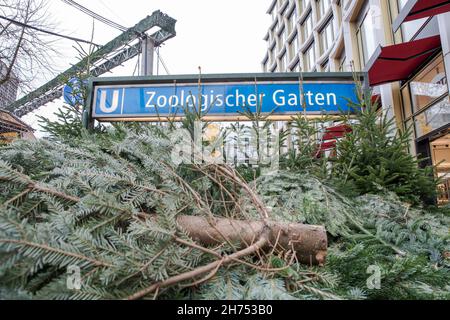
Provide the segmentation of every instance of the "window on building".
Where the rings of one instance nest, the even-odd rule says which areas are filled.
[[[277,39],[276,44],[277,42],[277,50],[278,52],[281,51],[281,50],[283,46],[283,41],[282,34],[285,31],[281,31],[283,32],[279,34],[278,35],[276,39]]]
[[[450,123],[450,103],[449,98],[450,97],[446,96],[438,101],[432,106],[417,116],[415,118],[415,122],[417,137],[419,137],[429,133],[441,127]]]
[[[313,26],[312,16],[312,12],[310,11],[308,15],[303,22],[301,26],[302,31],[303,41],[305,41],[308,39],[312,32]]]
[[[286,54],[287,56],[286,51],[281,57],[279,60],[279,71],[285,71],[286,69]]]
[[[315,66],[315,45],[313,41],[310,46],[306,49],[303,55],[304,59],[304,70],[309,71],[313,70],[313,69]]]
[[[345,51],[343,51],[339,60],[339,71],[342,72],[346,72],[348,71],[346,59],[346,55]]]
[[[277,3],[277,8],[279,8],[284,4],[282,3],[286,0],[278,0]]]
[[[283,43],[285,43],[286,42],[288,37],[289,31],[288,32],[287,28],[283,28],[282,32],[281,30],[281,35],[280,33]]]
[[[298,51],[298,42],[297,35],[295,35],[292,39],[290,43],[289,44],[289,51],[290,57],[289,57],[291,60],[297,55]]]
[[[428,20],[428,18],[423,18],[421,19],[404,22],[401,26],[402,36],[403,41],[406,42],[412,40],[415,35],[421,30],[424,25]]]
[[[275,62],[271,67],[269,71],[269,72],[273,72],[272,73],[276,71],[277,64]]]
[[[320,32],[320,40],[321,54],[323,54],[332,46],[334,39],[333,23],[333,19],[331,18]]]
[[[414,112],[417,112],[429,105],[444,95],[448,93],[447,79],[442,55],[433,60],[429,65],[410,81],[409,86],[411,96],[411,100]]]
[[[397,0],[398,6],[400,11],[401,11],[408,1],[409,0]]]
[[[275,8],[274,8],[271,13],[272,21],[275,21],[277,18],[277,13],[275,12],[277,12]]]
[[[346,8],[347,9],[349,5],[352,1],[353,0],[344,0],[340,1],[342,2],[342,7],[344,10],[344,12]]]
[[[442,53],[429,63],[415,76],[412,79],[405,83],[401,90],[403,105],[404,126],[409,126],[414,122],[415,134],[416,139],[450,123],[450,105],[446,73]]]
[[[274,32],[274,34],[276,29],[277,31],[278,26],[278,21],[276,21],[272,26],[270,30]]]
[[[318,14],[318,19],[321,19],[328,11],[331,6],[331,0],[316,0],[317,4]]]
[[[291,15],[291,20],[293,21],[294,25],[295,26],[297,22],[298,18],[297,9],[295,6],[294,8]]]
[[[270,65],[273,63],[274,59],[274,49],[272,48],[269,52],[269,60],[268,58],[269,62],[269,66]]]
[[[301,9],[301,13],[305,12],[303,11],[307,9],[310,2],[310,0],[299,0],[299,6]]]
[[[295,27],[296,17],[295,12],[295,8],[294,8],[288,17],[286,21],[287,31],[288,36],[293,31]]]
[[[328,72],[330,71],[330,67],[329,60],[326,60],[321,66],[321,70],[324,72]]]
[[[298,60],[296,63],[291,69],[292,72],[298,72],[300,71],[299,66],[300,68],[300,63]]]
[[[410,41],[417,33],[428,19],[429,18],[421,18],[423,19],[419,19],[410,21],[404,21],[401,26],[402,36],[404,42]],[[398,7],[400,12],[409,0],[397,0]]]
[[[373,12],[367,5],[367,9],[363,11],[358,23],[357,34],[358,45],[360,56],[361,65],[361,69],[363,69],[375,50],[377,45],[375,37],[376,31],[379,26],[375,25],[380,23],[379,19],[374,19]]]

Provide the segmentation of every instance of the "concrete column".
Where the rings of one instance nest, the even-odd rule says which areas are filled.
[[[447,79],[450,79],[450,12],[442,14],[441,14],[437,16],[439,28],[439,31],[441,39],[441,43],[444,60],[445,67],[446,71],[446,75]],[[447,85],[449,85],[448,82],[447,80]]]
[[[388,46],[393,44],[393,38],[391,32],[391,25],[389,17],[389,2],[382,0],[370,0],[370,9],[372,12],[373,21],[375,26],[375,35],[374,35],[377,45]],[[395,118],[397,122],[392,124],[400,129],[402,117],[400,108],[401,104],[398,85],[397,83],[387,83],[379,87],[380,97],[381,95],[380,103],[382,104],[383,112],[387,117],[389,119]]]
[[[153,71],[154,49],[154,44],[153,40],[149,37],[148,37],[144,39],[140,41],[142,41],[141,68],[141,75],[146,76],[153,75]]]
[[[393,91],[392,84],[388,83],[380,86],[380,90],[381,100],[383,112],[388,117],[386,118],[391,119],[395,117],[394,110],[394,106],[397,104],[394,97]]]
[[[342,24],[343,33],[346,58],[346,68],[348,69],[350,68],[350,64],[352,61],[355,65],[356,69],[356,71],[359,71],[359,59],[357,53],[356,37],[352,35],[352,30],[351,22],[345,21],[343,21]]]

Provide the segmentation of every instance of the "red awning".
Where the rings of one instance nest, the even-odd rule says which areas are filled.
[[[377,105],[378,109],[381,105],[381,95],[379,94],[373,94],[371,98],[371,101],[372,105],[378,104]]]
[[[398,29],[402,23],[406,21],[410,21],[433,16],[450,11],[450,0],[409,0],[402,9],[398,16],[395,20],[393,26],[394,32]]]
[[[383,47],[378,47],[376,51],[367,65],[366,70],[368,70],[369,80],[370,87],[396,81],[405,80],[420,66],[438,50],[441,46],[440,35],[431,37],[395,45]]]
[[[324,142],[319,145],[319,150],[320,152],[325,151],[327,151],[335,148],[337,143],[336,140],[331,140],[333,141]]]
[[[350,126],[346,125],[337,125],[339,126],[330,127],[326,128],[324,136],[322,138],[323,141],[333,140],[339,138],[341,138],[345,136],[345,134],[352,132],[352,128]]]
[[[433,16],[450,11],[450,1],[446,0],[420,0],[416,2],[416,3],[405,19],[404,21],[410,21],[427,17]]]

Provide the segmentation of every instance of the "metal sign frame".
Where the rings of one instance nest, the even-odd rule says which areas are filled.
[[[115,86],[128,87],[150,85],[156,86],[163,85],[185,85],[230,84],[240,84],[285,83],[309,84],[340,83],[354,83],[356,79],[366,88],[367,73],[333,72],[291,73],[263,73],[229,74],[187,75],[153,76],[127,77],[113,77],[91,78],[89,82],[89,93],[85,110],[86,114],[85,126],[92,127],[94,120],[109,122],[126,121],[149,122],[157,122],[170,120],[177,121],[181,119],[182,115],[166,116],[152,116],[148,117],[134,116],[111,118],[102,118],[95,115],[93,110],[95,94],[95,89],[104,86]],[[204,119],[208,121],[243,121],[248,120],[245,116],[239,115],[229,115],[223,114],[217,115],[209,115],[205,114]],[[295,114],[291,113],[287,114],[270,115],[270,120],[290,120]],[[322,113],[308,113],[308,117],[323,117]]]

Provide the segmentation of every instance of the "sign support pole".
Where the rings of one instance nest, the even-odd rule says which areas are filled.
[[[148,76],[153,75],[153,68],[154,52],[155,46],[153,41],[150,37],[146,37],[140,41],[142,41],[142,56],[141,75],[144,76]]]
[[[84,102],[84,106],[82,116],[82,125],[85,129],[90,130],[94,129],[95,120],[93,118],[91,112],[91,103],[93,91],[91,90],[93,89],[92,84],[92,77],[89,81],[89,84],[87,88],[87,95],[86,93],[87,98]]]

